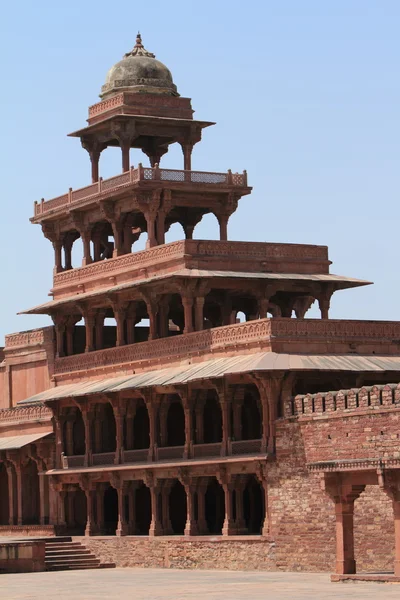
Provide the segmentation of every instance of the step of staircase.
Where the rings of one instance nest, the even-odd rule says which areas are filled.
[[[80,542],[73,542],[71,537],[66,536],[63,538],[58,538],[46,539],[45,550],[45,560],[46,570],[50,571],[69,570],[103,568],[115,568],[115,563],[103,563],[88,549]]]

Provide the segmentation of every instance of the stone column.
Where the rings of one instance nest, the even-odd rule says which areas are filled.
[[[156,479],[152,481],[147,481],[146,484],[150,488],[151,502],[152,518],[149,531],[149,536],[153,537],[154,536],[163,535],[163,527],[162,529],[159,501],[160,489]]]
[[[393,500],[394,529],[395,537],[395,553],[394,568],[394,572],[395,576],[400,577],[400,498]]]
[[[93,422],[94,420],[94,413],[87,408],[82,408],[82,417],[84,422],[85,434],[85,457],[84,462],[85,466],[90,466],[92,461],[92,439],[91,435]]]
[[[85,536],[92,536],[95,531],[96,527],[95,527],[93,511],[93,504],[95,495],[93,490],[88,489],[85,490],[87,505],[87,519],[85,531]]]
[[[85,266],[91,263],[92,261],[91,253],[90,249],[91,233],[89,229],[84,229],[80,232],[81,234],[83,246],[83,253],[82,266]]]
[[[93,333],[95,318],[95,314],[87,312],[84,315],[85,325],[86,341],[85,352],[89,352],[93,351],[94,347],[93,338]]]
[[[61,240],[57,238],[57,240],[53,242],[53,246],[55,254],[55,262],[54,273],[56,274],[62,271],[63,270],[62,265],[62,249],[63,245]]]
[[[22,491],[22,480],[21,465],[17,463],[15,465],[16,474],[17,500],[17,524],[22,526],[23,522],[23,514]]]
[[[114,310],[114,314],[116,321],[116,346],[121,346],[125,345],[125,336],[124,327],[125,317],[126,311],[122,308]]]
[[[336,574],[352,574],[356,573],[356,563],[354,553],[354,502],[365,489],[365,485],[353,485],[350,483],[345,483],[341,474],[337,473],[324,473],[323,488],[335,503],[336,531]]]
[[[40,524],[45,526],[46,522],[46,500],[45,496],[46,492],[45,482],[45,472],[43,471],[38,474],[39,476],[39,490],[40,512]]]
[[[228,226],[229,216],[231,215],[223,214],[218,214],[217,217],[219,223],[220,229],[220,240],[223,241],[227,241],[228,237],[227,226]]]
[[[116,428],[116,448],[114,464],[118,464],[122,462],[124,448],[123,439],[123,427],[125,415],[125,411],[123,407],[117,406],[119,407],[113,405],[113,409],[115,418]]]
[[[104,310],[98,310],[95,319],[95,346],[96,350],[100,350],[104,348],[104,324],[105,314],[106,314]]]
[[[196,487],[191,483],[186,482],[184,485],[186,493],[187,503],[187,516],[185,528],[184,533],[185,536],[191,536],[198,535],[198,529],[197,522],[195,518],[195,513],[194,498]]]
[[[150,461],[154,460],[157,442],[157,416],[159,405],[156,401],[154,393],[150,392],[149,396],[145,400],[149,416],[149,437],[150,439],[148,459]]]
[[[130,138],[129,140],[125,139],[121,139],[120,143],[122,154],[122,172],[126,172],[129,171],[130,167]]]
[[[128,524],[126,519],[125,506],[125,501],[126,483],[122,481],[118,484],[117,489],[118,496],[118,522],[116,532],[116,536],[122,536],[127,535],[128,531]]]
[[[184,321],[185,325],[184,329],[184,333],[191,333],[193,330],[193,297],[188,297],[182,296],[182,302],[184,310]]]
[[[69,414],[66,419],[65,444],[66,455],[68,456],[72,456],[74,452],[73,451],[73,427],[75,419],[75,414]]]
[[[354,555],[354,533],[353,529],[354,501],[350,502],[339,502],[335,503],[336,531],[336,573],[343,574],[349,574],[356,573],[356,565]]]
[[[221,469],[217,474],[217,478],[223,489],[225,498],[225,517],[222,530],[222,535],[225,536],[232,535],[235,529],[234,525],[233,516],[232,490],[233,484],[231,480],[230,476],[226,469]]]
[[[9,517],[9,524],[10,526],[14,525],[16,520],[15,517],[14,503],[15,501],[15,488],[16,480],[12,464],[8,464],[6,467],[7,471],[8,483],[8,495]]]
[[[229,412],[230,404],[226,398],[221,398],[220,396],[220,400],[222,415],[222,440],[221,455],[226,456],[229,450],[230,434],[230,417]]]
[[[204,308],[205,298],[201,296],[199,296],[195,298],[195,331],[199,331],[203,330],[204,322]]]

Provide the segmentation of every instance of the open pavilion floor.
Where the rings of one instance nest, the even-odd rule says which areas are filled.
[[[210,600],[264,600],[268,598],[275,600],[307,600],[311,598],[329,600],[345,599],[360,600],[377,599],[384,600],[399,597],[399,587],[395,584],[363,583],[331,583],[329,573],[250,572],[150,569],[119,569],[112,569],[0,575],[1,596],[10,600],[39,600],[47,599],[68,600],[72,598],[81,600],[104,599],[108,600],[130,598],[137,600],[197,600],[203,598]]]

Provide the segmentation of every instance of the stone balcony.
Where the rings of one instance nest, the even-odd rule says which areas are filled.
[[[72,210],[80,210],[89,208],[105,198],[119,197],[137,188],[150,187],[156,183],[160,186],[175,190],[204,189],[205,185],[207,190],[224,193],[234,189],[241,190],[243,195],[250,192],[247,183],[247,173],[233,173],[229,171],[225,173],[176,170],[144,167],[140,163],[137,168],[131,167],[129,171],[107,179],[100,178],[98,182],[75,190],[71,188],[67,193],[49,200],[34,203],[34,215],[31,221],[36,223],[59,216]]]
[[[83,371],[86,377],[103,377],[110,374],[138,372],[156,368],[204,361],[208,358],[234,356],[257,352],[269,352],[308,355],[365,355],[396,356],[400,354],[400,322],[311,319],[267,318],[144,342],[59,358],[55,360],[55,377],[59,384],[79,379]]]
[[[186,461],[192,459],[204,459],[236,457],[262,454],[262,439],[256,439],[252,440],[242,440],[234,441],[228,440],[226,451],[222,442],[203,444],[191,444],[188,452],[184,446],[164,447],[156,447],[152,450],[148,449],[126,450],[122,451],[121,461],[115,452],[95,453],[89,456],[84,455],[68,456],[62,456],[62,469],[78,469],[90,467],[99,467],[115,465],[139,465],[147,464],[150,466],[157,466],[157,463],[174,462]]]
[[[77,293],[89,292],[103,287],[108,289],[111,285],[117,285],[175,272],[181,269],[200,269],[242,272],[316,274],[329,274],[328,250],[326,246],[295,244],[204,240],[188,240],[169,243],[149,249],[94,263],[82,267],[55,273],[52,292],[55,300]]]

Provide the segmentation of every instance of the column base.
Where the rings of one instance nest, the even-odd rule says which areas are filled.
[[[400,578],[400,560],[395,560],[394,563],[394,572],[395,576],[399,576]]]
[[[185,526],[184,535],[187,536],[195,536],[199,535],[199,530],[196,522],[194,521]]]
[[[116,536],[120,537],[128,534],[128,527],[126,523],[118,523],[118,525],[116,531]]]
[[[235,535],[236,532],[235,525],[233,522],[224,522],[224,524],[222,530],[222,535],[224,536]]]
[[[156,524],[151,523],[149,531],[149,536],[151,537],[164,535],[164,532],[161,523],[154,523]]]
[[[336,573],[339,574],[355,574],[356,572],[356,561],[353,559],[346,559],[342,561],[336,561]]]
[[[90,524],[86,526],[84,535],[87,536],[93,536],[96,532],[96,527],[94,524]]]

